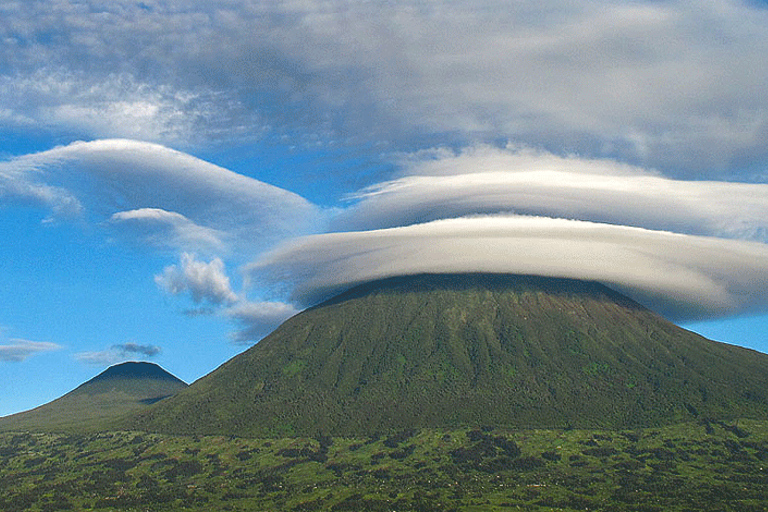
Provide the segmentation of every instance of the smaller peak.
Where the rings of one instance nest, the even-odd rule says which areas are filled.
[[[111,366],[88,382],[91,383],[114,379],[149,379],[173,381],[183,383],[182,381],[155,363],[140,361],[130,361]]]

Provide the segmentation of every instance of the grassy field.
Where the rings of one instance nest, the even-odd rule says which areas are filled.
[[[768,422],[744,421],[736,423],[709,422],[689,423],[661,428],[621,431],[569,430],[530,430],[508,431],[489,429],[424,430],[364,438],[316,438],[253,439],[226,437],[183,437],[130,432],[113,432],[82,436],[49,434],[0,433],[0,511],[124,510],[129,511],[314,511],[440,511],[547,510],[664,511],[765,511],[768,507]]]

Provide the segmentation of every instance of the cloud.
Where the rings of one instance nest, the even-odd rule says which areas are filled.
[[[409,138],[422,133],[460,134],[459,139],[477,136],[506,137],[533,145],[615,156],[681,174],[717,172],[766,157],[761,141],[768,127],[764,96],[768,79],[753,72],[768,46],[768,36],[764,30],[768,12],[743,2],[715,0],[693,3],[685,1],[657,2],[593,1],[574,4],[559,0],[512,6],[492,0],[461,3],[383,2],[359,3],[352,7],[340,0],[336,2],[290,4],[292,24],[282,27],[280,48],[298,60],[306,81],[351,118],[350,111],[369,111],[374,124],[401,131]]]
[[[186,250],[222,249],[251,251],[265,247],[281,237],[314,231],[321,222],[321,211],[300,196],[160,145],[128,140],[101,140],[90,142],[78,142],[65,146],[0,162],[0,197],[35,203],[48,207],[59,217],[91,216],[108,221],[113,228],[129,227],[132,233],[146,234],[157,244],[157,228],[163,224],[173,234],[166,242]]]
[[[194,255],[183,253],[179,264],[166,267],[162,273],[155,276],[155,281],[157,285],[168,293],[175,295],[189,292],[194,302],[199,304],[205,301],[213,305],[233,304],[239,300],[238,296],[231,288],[229,279],[225,272],[225,266],[221,259],[215,258],[208,263],[197,260]]]
[[[362,140],[362,145],[388,139],[401,149],[415,138],[451,137],[460,143],[473,138],[504,138],[587,155],[605,155],[660,168],[678,177],[702,174],[711,177],[735,167],[748,174],[766,155],[768,77],[758,69],[768,48],[768,11],[757,2],[726,0],[647,2],[595,0],[576,3],[557,0],[512,5],[496,0],[425,3],[419,0],[354,2],[332,0],[321,2],[268,1],[174,2],[118,0],[98,9],[68,2],[17,2],[0,5],[3,75],[0,90],[0,113],[6,125],[53,127],[88,138],[121,136],[179,144],[182,140],[239,142],[267,131]]]
[[[355,284],[396,275],[429,272],[505,272],[602,281],[674,320],[698,319],[766,311],[768,296],[763,290],[768,277],[768,186],[763,184],[673,180],[646,169],[610,160],[558,155],[522,146],[497,147],[477,145],[460,150],[438,149],[402,156],[402,176],[348,196],[354,203],[335,217],[330,226],[338,232],[291,241],[247,267],[253,278],[293,286],[293,298],[309,305]]]
[[[161,351],[160,347],[152,345],[143,345],[132,343],[124,343],[126,344],[116,345],[112,347],[115,348],[127,354],[135,354],[142,355],[146,357],[153,357],[159,354]]]
[[[37,126],[53,126],[90,137],[119,137],[187,144],[197,140],[203,119],[207,120],[209,137],[213,135],[213,124],[225,122],[216,111],[216,98],[212,93],[204,91],[179,90],[166,85],[143,82],[133,75],[125,73],[93,74],[64,69],[45,67],[29,72],[0,77],[0,105],[9,106],[0,112],[0,122],[28,129]]]
[[[111,223],[116,224],[125,229],[125,225],[130,225],[132,237],[154,246],[180,249],[193,248],[207,252],[211,252],[225,250],[227,234],[214,229],[199,226],[182,215],[175,212],[170,212],[157,208],[141,208],[141,209],[118,212],[112,215],[109,219]]]
[[[252,276],[284,277],[300,299],[310,302],[336,288],[398,272],[479,270],[536,272],[604,280],[679,318],[746,312],[763,306],[759,291],[766,238],[766,185],[697,180],[764,181],[768,131],[768,75],[759,71],[768,49],[768,10],[754,2],[723,0],[649,2],[594,0],[578,3],[550,0],[533,4],[480,0],[465,2],[386,2],[229,0],[225,2],[116,0],[98,8],[69,2],[7,2],[0,5],[0,60],[0,123],[8,131],[50,135],[56,139],[123,137],[187,147],[221,146],[236,151],[269,137],[283,146],[309,144],[324,157],[341,145],[338,187],[360,187],[382,179],[358,162],[388,165],[400,154],[403,174],[350,196],[354,203],[336,218],[331,229],[345,231],[291,241],[249,266]],[[169,293],[190,293],[202,311],[224,312],[247,302],[232,290],[221,258],[251,256],[284,240],[325,230],[327,214],[297,195],[160,145],[120,138],[73,144],[0,162],[0,200],[49,207],[52,220],[86,219],[151,247],[199,254],[168,268],[155,279]],[[283,172],[316,178],[317,170],[304,162]],[[259,324],[259,314],[238,313],[229,318]],[[513,141],[517,148],[498,149],[477,142]],[[464,150],[415,151],[439,144]]]
[[[458,153],[442,151],[412,158],[406,164],[407,176],[370,187],[350,197],[358,202],[335,218],[334,228],[357,230],[394,227],[434,220],[468,215],[505,213],[575,219],[691,234],[753,240],[768,242],[768,185],[726,182],[673,180],[654,175],[643,169],[612,161],[559,156],[526,148],[499,149],[481,145]]]
[[[88,365],[95,366],[106,366],[118,363],[137,356],[140,358],[151,358],[157,355],[161,352],[161,348],[154,345],[144,345],[133,343],[127,343],[113,345],[109,349],[101,351],[96,351],[82,352],[75,354],[75,359]]]
[[[686,235],[629,227],[570,220],[515,216],[479,216],[444,220],[390,229],[317,235],[289,242],[259,259],[246,269],[253,279],[292,285],[294,299],[308,305],[360,283],[391,276],[424,273],[492,272],[564,277],[599,281],[619,289],[655,310],[675,320],[724,316],[764,310],[768,305],[768,247],[760,243]]]
[[[10,339],[10,344],[0,345],[0,361],[5,362],[22,362],[32,356],[46,352],[58,350],[62,348],[60,345],[49,342],[39,342],[20,339]]]
[[[243,301],[227,309],[225,314],[242,325],[242,329],[230,335],[234,343],[250,343],[258,341],[271,332],[286,320],[301,311],[293,305],[281,302],[268,301],[256,302]]]
[[[277,301],[251,301],[233,291],[223,262],[216,257],[209,262],[198,261],[194,255],[183,253],[179,264],[166,267],[162,273],[155,276],[156,284],[166,292],[175,295],[189,293],[195,304],[207,304],[184,312],[189,316],[210,316],[217,315],[235,322],[240,326],[239,330],[231,334],[231,339],[236,343],[250,343],[258,341],[277,327],[284,321],[300,311],[294,305]]]

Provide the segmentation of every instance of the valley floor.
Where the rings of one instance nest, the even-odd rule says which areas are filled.
[[[210,437],[180,437],[132,432],[112,432],[86,436],[20,433],[0,433],[0,510],[7,511],[249,511],[488,511],[515,510],[538,511],[764,511],[768,509],[768,422],[715,422],[626,431],[461,429],[412,431],[361,439],[335,438],[305,439],[257,439]]]

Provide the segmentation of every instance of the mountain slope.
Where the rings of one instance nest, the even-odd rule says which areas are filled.
[[[113,366],[60,398],[34,409],[0,419],[0,430],[64,431],[71,432],[87,432],[110,428],[116,420],[146,407],[187,387],[185,383],[155,364],[144,362],[127,362]]]
[[[498,425],[512,427],[624,427],[665,424],[701,417],[768,417],[768,355],[704,339],[670,323],[627,298],[599,284],[562,279],[477,274],[473,275],[424,275],[389,279],[358,287],[290,319],[268,337],[174,397],[143,412],[127,423],[128,427],[178,433],[223,433],[241,435],[360,435],[408,428],[465,425]]]

